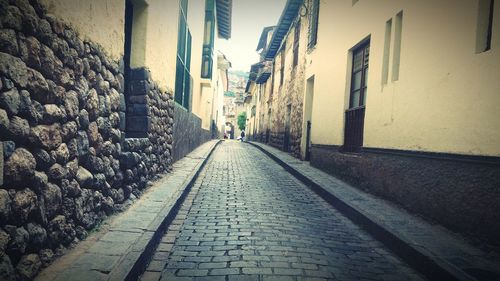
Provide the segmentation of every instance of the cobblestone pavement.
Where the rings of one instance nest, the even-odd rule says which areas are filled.
[[[198,179],[179,214],[160,244],[150,265],[142,280],[158,280],[161,273],[161,280],[390,280],[422,280],[424,279],[362,230],[344,217],[327,203],[257,149],[247,144],[236,142],[225,142],[219,146]]]

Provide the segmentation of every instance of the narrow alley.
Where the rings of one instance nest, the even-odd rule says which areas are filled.
[[[48,0],[0,0],[0,281],[108,281],[359,280],[500,281],[500,41],[500,0]]]
[[[161,280],[384,280],[424,280],[381,244],[342,215],[316,194],[294,178],[280,166],[272,161],[255,147],[245,143],[230,141],[223,143],[217,148],[196,182],[193,191],[194,200],[175,240],[168,259],[163,262],[164,268]],[[166,232],[167,241],[172,234]],[[161,247],[156,256],[161,256]]]

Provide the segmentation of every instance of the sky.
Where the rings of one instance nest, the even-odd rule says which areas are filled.
[[[264,27],[273,26],[277,24],[285,5],[286,0],[233,0],[232,25],[231,38],[228,40],[220,40],[218,48],[229,60],[232,64],[232,70],[236,70],[249,71],[251,65],[259,61],[259,56],[256,50],[260,36]]]

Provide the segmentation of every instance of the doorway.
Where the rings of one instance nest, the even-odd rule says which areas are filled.
[[[314,91],[314,85],[315,77],[313,76],[307,80],[304,106],[303,131],[301,145],[301,154],[302,158],[306,161],[310,161],[311,140],[312,118],[313,103]]]
[[[291,105],[290,103],[287,107],[287,109],[285,119],[285,130],[283,138],[283,149],[285,152],[289,152],[290,150],[290,148],[291,128]]]
[[[367,90],[368,70],[369,60],[370,42],[368,41],[363,43],[352,51],[352,62],[351,83],[349,99],[349,107],[345,112],[345,129],[343,150],[349,152],[356,152],[360,151],[363,144],[365,109]]]

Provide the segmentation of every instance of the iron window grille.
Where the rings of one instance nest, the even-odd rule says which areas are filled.
[[[311,11],[309,17],[309,23],[308,44],[308,48],[313,48],[317,43],[318,28],[319,18],[319,11],[320,1],[318,0],[311,0]]]

